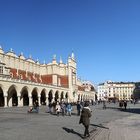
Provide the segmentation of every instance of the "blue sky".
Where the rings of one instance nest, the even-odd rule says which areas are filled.
[[[78,77],[80,77],[84,80],[89,80],[96,84],[103,82],[106,80],[119,81],[140,81],[140,66],[139,62],[140,58],[139,52],[140,52],[140,0],[0,0],[0,43],[5,51],[6,53],[11,48],[18,54],[22,51],[27,58],[31,54],[34,59],[39,59],[42,64],[44,60],[48,63],[52,60],[53,54],[56,54],[58,60],[59,60],[60,55],[65,63],[67,58],[72,51],[74,51],[77,62],[77,69]]]

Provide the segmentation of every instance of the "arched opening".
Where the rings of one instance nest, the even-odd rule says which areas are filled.
[[[68,91],[65,96],[66,100],[68,97]]]
[[[23,106],[29,106],[29,102],[28,91],[26,87],[22,89],[21,94],[21,101],[23,98]]]
[[[42,90],[41,95],[41,105],[46,105],[46,94],[45,90]]]
[[[33,105],[36,101],[37,100],[38,102],[38,95],[36,87],[35,89],[33,89],[32,93],[32,97]]]
[[[23,106],[29,106],[29,100],[28,93],[24,93],[23,98]]]
[[[11,106],[17,106],[18,105],[18,101],[17,92],[15,88],[15,86],[11,86],[8,91],[8,105]]]
[[[65,95],[65,101],[68,102],[68,91]]]
[[[48,99],[49,103],[51,103],[53,98],[53,91],[51,89],[48,95]]]
[[[2,88],[0,86],[0,107],[3,107],[4,105],[4,97]]]
[[[55,101],[57,102],[59,98],[59,93],[60,92],[56,91],[55,96]]]
[[[64,92],[61,92],[60,100],[63,101],[64,99]]]
[[[80,101],[80,93],[78,96],[78,101]]]

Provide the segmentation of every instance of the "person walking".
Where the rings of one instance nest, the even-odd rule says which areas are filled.
[[[85,128],[84,137],[89,137],[90,136],[89,131],[90,119],[91,115],[92,117],[91,110],[89,107],[89,103],[87,102],[85,102],[84,106],[81,113],[79,124],[83,123],[81,124],[83,124]]]
[[[127,106],[127,101],[124,101],[124,105],[125,111]]]
[[[106,109],[106,103],[107,102],[103,101],[103,109]]]
[[[69,103],[68,102],[67,109],[67,115],[71,116],[72,108],[71,104]]]
[[[55,110],[56,110],[57,117],[58,115],[59,117],[59,114],[61,110],[61,108],[59,102],[57,102]]]
[[[36,112],[39,113],[39,104],[37,99],[35,103],[36,108]]]
[[[80,116],[81,106],[79,100],[77,103],[77,115]]]
[[[62,116],[66,115],[65,114],[66,106],[64,102],[62,102],[61,105]]]

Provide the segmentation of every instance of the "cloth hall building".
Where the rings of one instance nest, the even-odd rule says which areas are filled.
[[[79,80],[78,80],[77,76],[77,72],[76,61],[73,53],[69,58],[68,56],[67,64],[63,63],[61,59],[59,63],[57,63],[55,55],[53,58],[52,62],[47,64],[40,64],[39,61],[34,61],[31,57],[26,59],[23,55],[22,52],[18,57],[11,49],[9,52],[5,53],[2,48],[1,46],[0,49],[0,106],[6,107],[17,106],[32,106],[35,101],[38,100],[40,106],[41,105],[48,105],[49,102],[57,101],[76,102],[79,100],[81,101],[86,100],[95,100],[95,89],[93,85],[88,82],[86,83]]]

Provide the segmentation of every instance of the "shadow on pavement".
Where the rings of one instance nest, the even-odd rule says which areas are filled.
[[[133,113],[140,114],[140,108],[129,108],[129,107],[125,110],[124,108],[114,107],[107,107],[107,109],[112,109],[121,111],[126,112]]]
[[[72,129],[66,128],[67,127],[62,127],[64,131],[65,130],[67,133],[71,133],[76,135],[82,138],[83,138],[83,135],[77,132]]]
[[[99,127],[100,128],[109,129],[109,128],[102,125],[103,124],[98,125],[94,124],[89,124],[92,126]]]

